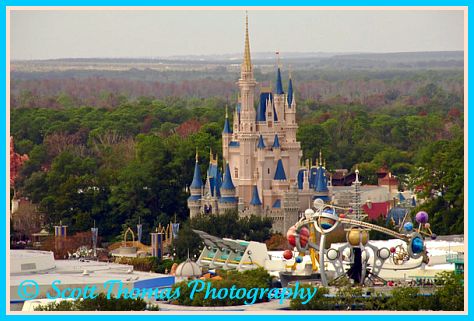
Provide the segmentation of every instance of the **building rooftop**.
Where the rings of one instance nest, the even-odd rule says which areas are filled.
[[[86,260],[55,260],[52,252],[28,250],[10,250],[10,287],[14,288],[20,285],[24,280],[34,280],[40,287],[40,294],[38,298],[42,297],[43,290],[51,289],[51,285],[55,280],[59,280],[62,285],[66,285],[78,287],[98,285],[103,286],[104,283],[111,280],[118,280],[122,281],[124,285],[128,284],[134,287],[142,288],[145,287],[164,287],[174,285],[174,276],[149,272],[135,271],[132,266],[128,265]],[[18,291],[11,291],[11,301],[22,301],[17,294]]]

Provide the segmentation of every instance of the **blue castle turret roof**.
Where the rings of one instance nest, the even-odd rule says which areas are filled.
[[[262,135],[260,134],[257,146],[258,149],[264,149],[265,147],[265,145]]]
[[[316,189],[316,187],[318,180],[319,169],[316,167],[311,167],[309,175],[309,187],[312,188]]]
[[[226,104],[225,115],[225,121],[224,125],[223,134],[231,134],[232,132],[230,124],[229,125],[228,112],[227,106]]]
[[[197,160],[195,163],[195,165],[194,174],[192,182],[190,186],[191,189],[201,189],[203,185],[202,181],[200,168]]]
[[[225,120],[223,132],[225,134],[232,134],[232,132],[229,122],[228,118],[226,116]]]
[[[275,208],[281,208],[281,200],[279,199],[277,199],[274,203],[272,207]]]
[[[272,147],[275,148],[279,148],[281,147],[279,141],[278,134],[275,134],[274,141]]]
[[[221,197],[220,196],[220,188],[222,184],[222,180],[221,173],[217,165],[217,164],[210,163],[208,169],[207,174],[209,181],[209,187],[211,196]]]
[[[321,166],[318,168],[317,181],[315,188],[316,192],[326,192],[328,191],[327,184],[326,172],[324,167]]]
[[[257,206],[262,205],[261,201],[259,197],[258,190],[256,185],[253,186],[252,194],[252,198],[250,202],[250,206],[251,205]]]
[[[224,178],[223,182],[220,189],[233,190],[235,189],[234,183],[233,185],[230,169],[229,165],[227,162],[225,169]]]
[[[287,97],[288,107],[291,108],[291,106],[293,99],[293,89],[292,80],[290,77],[289,81]]]
[[[281,76],[281,72],[279,67],[278,66],[277,72],[276,89],[276,94],[280,95],[283,94],[284,94],[282,82]]]
[[[277,163],[277,166],[274,177],[274,180],[286,180],[286,176],[282,161],[280,158]]]
[[[303,168],[298,171],[297,181],[298,185],[298,189],[303,189],[304,179],[304,173],[307,171],[305,170],[307,169]]]
[[[273,97],[271,92],[262,92],[260,95],[260,100],[258,106],[257,105],[256,121],[266,121],[266,108],[267,102],[268,100],[272,101]]]

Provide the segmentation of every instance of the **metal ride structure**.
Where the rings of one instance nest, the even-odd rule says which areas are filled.
[[[295,271],[295,266],[303,261],[301,255],[310,254],[313,271],[319,271],[321,282],[324,286],[328,285],[326,260],[333,265],[335,272],[335,278],[333,282],[345,277],[353,280],[354,284],[369,285],[374,285],[375,280],[383,280],[378,276],[385,262],[390,258],[395,265],[402,267],[409,259],[421,259],[422,263],[429,263],[424,238],[428,236],[433,240],[437,236],[431,231],[427,212],[418,212],[415,217],[418,227],[414,228],[413,223],[409,222],[400,227],[400,231],[396,231],[363,221],[364,217],[361,213],[360,206],[360,195],[357,188],[358,178],[357,174],[354,199],[355,201],[350,209],[326,204],[320,199],[314,200],[314,209],[308,208],[301,219],[288,232],[287,237],[290,244],[295,246],[299,254],[295,259],[295,264],[291,267]],[[369,242],[369,230],[378,231],[403,241],[403,243],[391,248],[383,247],[379,248]],[[328,235],[336,230],[339,225],[343,226],[346,233],[346,243],[336,248],[331,246],[326,250],[326,240]],[[369,264],[370,255],[370,249],[373,256],[373,266]],[[344,267],[345,262],[351,267],[346,271]],[[316,242],[316,238],[319,234],[319,246]],[[405,229],[406,235],[400,232]],[[337,211],[343,212],[337,215]]]

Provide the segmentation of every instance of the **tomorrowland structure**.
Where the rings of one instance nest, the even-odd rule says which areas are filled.
[[[237,209],[241,217],[253,214],[269,217],[273,220],[273,230],[284,233],[298,221],[300,212],[304,211],[317,197],[327,203],[330,199],[326,171],[321,155],[314,165],[309,159],[302,165],[300,161],[302,156],[301,145],[296,139],[297,126],[296,119],[296,101],[291,76],[285,93],[283,85],[280,66],[277,66],[275,92],[270,88],[261,88],[258,104],[255,108],[256,88],[257,83],[254,77],[254,70],[251,59],[248,26],[248,18],[246,18],[245,45],[240,77],[237,83],[240,91],[239,98],[234,111],[232,125],[229,120],[227,110],[222,136],[223,170],[219,169],[217,157],[210,153],[210,161],[204,183],[200,170],[197,153],[193,180],[190,186],[190,196],[187,201],[191,218],[204,213],[220,214],[227,210]]]

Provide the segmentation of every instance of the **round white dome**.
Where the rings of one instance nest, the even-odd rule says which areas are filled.
[[[188,258],[185,262],[180,263],[177,268],[176,271],[175,275],[179,277],[197,277],[201,276],[202,272],[202,271],[199,265]]]

